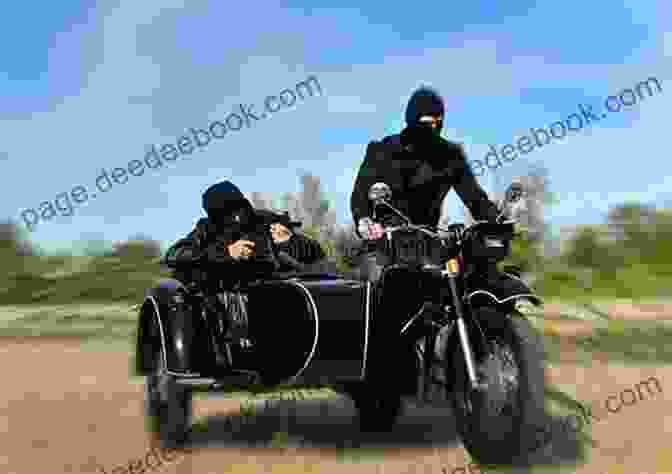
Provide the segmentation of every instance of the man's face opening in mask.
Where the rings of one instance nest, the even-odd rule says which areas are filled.
[[[421,141],[432,140],[441,136],[441,130],[443,127],[443,118],[439,115],[421,115],[413,125],[413,135]]]
[[[439,115],[422,115],[418,120],[416,124],[416,128],[424,134],[436,136],[440,136],[441,131],[442,127],[442,117]]]

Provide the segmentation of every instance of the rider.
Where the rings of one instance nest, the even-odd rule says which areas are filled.
[[[414,224],[435,226],[439,221],[442,203],[447,193],[453,187],[476,220],[495,220],[498,214],[496,205],[490,201],[472,173],[461,145],[444,139],[440,136],[444,115],[444,103],[437,91],[428,87],[421,87],[412,94],[405,112],[406,128],[399,134],[388,136],[379,141],[370,142],[355,182],[351,200],[351,208],[357,235],[365,240],[362,270],[367,280],[378,284],[382,269],[389,261],[379,245],[383,236],[383,226],[371,219],[374,210],[368,195],[369,189],[374,183],[384,182],[392,189],[391,204],[404,213]],[[393,361],[389,359],[402,351],[390,346],[397,340],[399,328],[393,322],[401,319],[390,317],[396,311],[402,311],[405,303],[402,288],[399,292],[393,289],[388,293],[393,296],[379,299],[378,312],[382,317],[375,320],[371,356],[369,366],[372,376],[369,380],[374,384],[388,384],[387,392],[394,393],[395,372],[402,360]],[[406,291],[415,291],[407,287]]]
[[[178,241],[167,251],[165,260],[168,265],[176,266],[181,263],[190,264],[197,260],[204,260],[211,263],[226,264],[242,269],[241,263],[258,253],[254,242],[244,237],[245,233],[250,234],[250,229],[260,231],[269,226],[273,244],[270,249],[273,255],[263,255],[268,262],[268,270],[277,270],[278,265],[270,263],[278,252],[285,252],[300,263],[309,264],[325,257],[319,242],[289,230],[301,224],[290,220],[288,214],[280,214],[264,210],[255,210],[252,205],[235,185],[228,180],[209,187],[203,195],[203,207],[209,217],[199,219],[194,230],[186,237]],[[191,275],[181,275],[184,279],[193,280],[193,269],[189,268]],[[267,248],[265,254],[270,253]]]
[[[240,267],[239,263],[244,259],[255,255],[255,243],[249,239],[242,239],[243,233],[254,221],[254,210],[251,204],[244,196],[237,186],[229,181],[224,181],[209,187],[202,196],[202,203],[208,217],[200,219],[190,234],[176,243],[167,251],[165,259],[168,265],[184,263],[189,264],[198,260],[202,261]]]
[[[490,200],[473,175],[461,145],[444,139],[440,136],[444,115],[444,103],[438,92],[429,87],[421,87],[412,94],[405,112],[406,128],[399,134],[388,136],[379,141],[369,142],[364,161],[360,168],[351,198],[351,209],[358,236],[369,242],[365,249],[364,270],[369,280],[377,281],[386,259],[371,242],[382,238],[382,226],[371,219],[373,209],[368,194],[370,186],[377,182],[387,183],[392,189],[391,203],[405,214],[414,224],[434,226],[438,224],[444,197],[453,187],[476,220],[494,220],[497,216],[497,207]]]
[[[236,284],[247,276],[268,273],[282,269],[278,256],[279,250],[285,250],[292,257],[302,263],[311,263],[316,252],[301,252],[305,247],[309,247],[314,243],[305,237],[286,239],[283,230],[276,225],[269,229],[270,223],[261,211],[256,211],[237,186],[229,181],[223,181],[209,187],[202,196],[202,206],[209,217],[199,219],[194,229],[184,238],[179,240],[166,252],[165,263],[175,269],[173,277],[188,284],[195,284],[204,289],[207,294],[219,294],[226,308],[227,328],[220,328],[220,332],[228,331],[230,336],[234,333],[242,334],[238,339],[244,345],[249,345],[246,335],[246,309],[245,295],[235,290]],[[278,248],[272,240],[275,233],[289,242]],[[200,266],[194,264],[200,261],[206,265]],[[216,279],[208,278],[214,274],[218,275]]]

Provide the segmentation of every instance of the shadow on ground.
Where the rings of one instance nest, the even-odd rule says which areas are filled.
[[[377,459],[382,461],[386,453],[399,455],[399,448],[419,449],[446,448],[462,448],[455,426],[455,420],[449,407],[421,407],[407,402],[404,412],[391,432],[378,433],[361,433],[358,429],[355,410],[351,400],[345,397],[335,397],[321,400],[270,401],[250,414],[216,415],[210,416],[197,423],[189,439],[187,449],[200,449],[234,447],[248,448],[289,447],[335,450],[337,456],[345,462],[352,462]],[[530,472],[532,466],[564,465],[570,467],[585,462],[586,442],[581,440],[581,436],[567,428],[566,420],[544,414],[544,419],[536,420],[534,425],[546,428],[546,435],[539,429],[537,436],[532,435],[526,444],[529,448],[528,454],[510,465],[494,467],[500,472]]]

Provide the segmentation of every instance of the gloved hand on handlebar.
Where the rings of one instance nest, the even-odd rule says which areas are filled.
[[[381,239],[384,235],[384,229],[382,225],[374,222],[371,218],[367,217],[361,218],[358,222],[358,226],[357,230],[360,236],[365,240],[377,240]]]

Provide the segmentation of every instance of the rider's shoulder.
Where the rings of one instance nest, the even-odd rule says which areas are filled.
[[[392,135],[386,136],[381,139],[376,140],[372,140],[368,143],[368,147],[374,149],[380,150],[381,149],[387,148],[390,146],[397,146],[401,144],[401,139],[399,134],[395,134],[397,135]]]
[[[449,152],[453,154],[455,158],[464,158],[465,156],[464,146],[462,142],[453,141],[445,139],[446,138],[441,137],[441,143]]]
[[[400,141],[393,135],[377,140],[373,140],[368,143],[366,154],[369,162],[376,161],[382,161],[386,162],[388,159],[390,154]]]
[[[391,154],[393,155],[404,150],[404,146],[400,134],[396,134],[392,135],[386,136],[379,140],[371,143],[375,143],[374,148],[376,150],[380,150],[386,157]]]
[[[389,135],[380,140],[380,143],[387,145],[391,145],[396,146],[401,145],[401,135],[399,134],[392,134],[394,135]]]
[[[443,137],[439,137],[442,145],[455,150],[462,150],[464,147],[463,143],[461,142],[456,141],[447,139]]]
[[[194,232],[198,237],[202,239],[206,238],[209,233],[211,225],[208,218],[199,218],[194,227]]]

